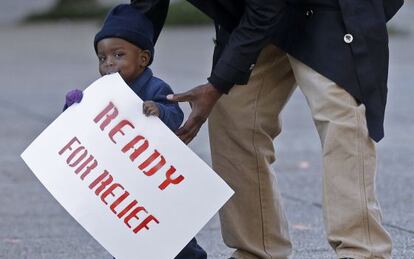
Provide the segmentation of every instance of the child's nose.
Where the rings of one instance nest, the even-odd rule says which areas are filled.
[[[112,57],[108,57],[106,60],[106,65],[109,66],[113,66],[114,64],[114,59]]]

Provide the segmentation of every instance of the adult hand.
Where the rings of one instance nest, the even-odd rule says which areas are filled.
[[[207,119],[212,109],[217,101],[221,97],[222,93],[217,90],[212,84],[208,83],[203,85],[198,86],[186,92],[173,95],[172,94],[167,96],[167,100],[178,102],[189,102],[192,110],[187,120],[183,126],[178,129],[176,133],[183,142],[187,144],[196,136],[199,130],[203,124]]]

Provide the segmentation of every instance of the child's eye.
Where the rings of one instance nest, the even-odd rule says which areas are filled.
[[[99,63],[104,63],[105,61],[105,57],[103,56],[98,56]]]
[[[116,58],[120,58],[125,55],[123,54],[125,53],[120,52],[116,52],[115,54],[114,52],[114,57]]]

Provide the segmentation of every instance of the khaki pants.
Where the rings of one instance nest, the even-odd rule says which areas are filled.
[[[261,258],[271,259],[288,258],[292,251],[287,222],[278,190],[276,178],[271,166],[275,159],[273,140],[280,132],[279,115],[297,85],[306,97],[321,141],[323,153],[323,204],[324,218],[328,241],[339,257],[366,258],[391,258],[391,239],[381,224],[382,217],[375,191],[376,153],[374,143],[368,135],[365,117],[365,108],[363,104],[358,104],[351,95],[331,81],[270,44],[262,51],[247,86],[235,86],[228,95],[222,96],[209,117],[209,129],[212,153],[213,167],[235,191],[235,195],[220,211],[222,233],[225,243],[236,250],[233,255],[236,259],[252,259]]]

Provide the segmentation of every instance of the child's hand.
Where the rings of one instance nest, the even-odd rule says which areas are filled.
[[[83,97],[83,94],[81,90],[77,89],[69,91],[66,95],[66,100],[65,107],[69,107],[75,103],[80,103]]]
[[[160,115],[160,111],[158,106],[155,102],[151,101],[145,101],[143,104],[143,112],[146,116],[150,116],[150,115],[159,117]]]

